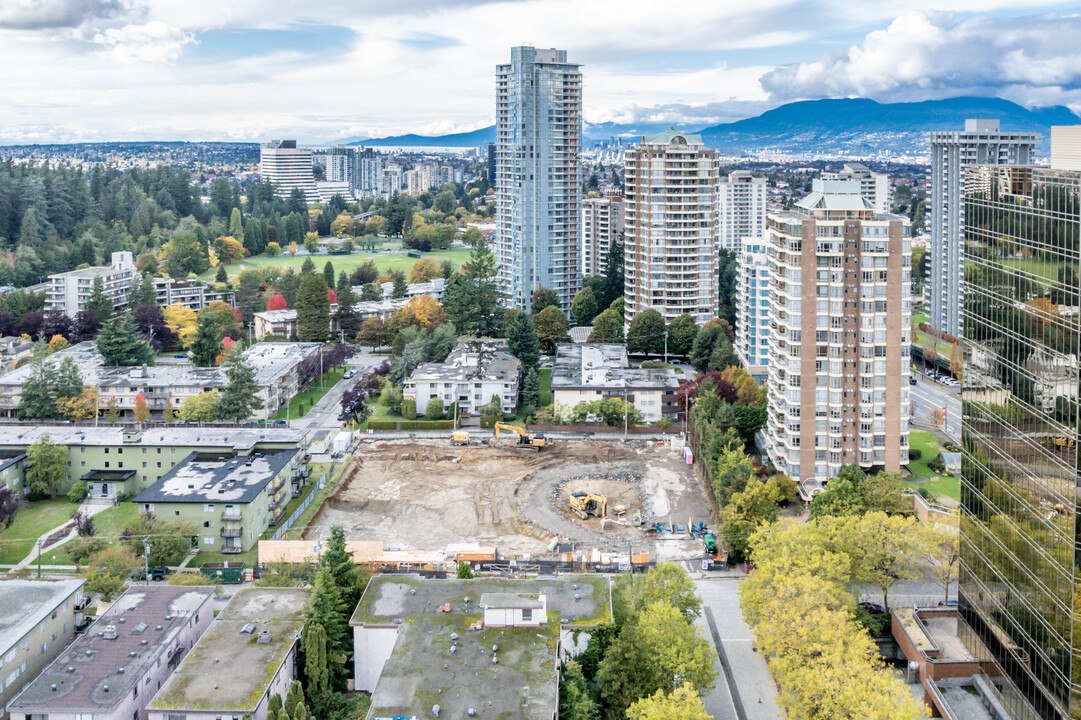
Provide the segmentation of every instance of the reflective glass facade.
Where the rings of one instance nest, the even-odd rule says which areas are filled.
[[[972,652],[985,661],[984,669],[1012,717],[1026,719],[1081,718],[1081,628],[1078,624],[1077,550],[1079,343],[1079,244],[1081,174],[1035,167],[981,166],[965,168],[963,346],[963,457],[960,591],[961,635]]]

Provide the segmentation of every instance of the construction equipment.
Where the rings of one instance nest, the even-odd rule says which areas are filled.
[[[706,533],[704,537],[704,545],[706,553],[713,555],[716,551],[716,545],[714,536],[710,533]]]
[[[454,446],[470,445],[470,436],[468,431],[457,431],[452,434],[451,444]]]
[[[519,437],[516,447],[522,449],[528,449],[538,451],[546,446],[546,437],[541,433],[530,433],[518,427],[497,421],[494,425],[494,435],[491,442],[491,446],[495,447],[499,440],[501,430],[509,431],[517,434]]]
[[[617,504],[613,509],[615,518],[618,520],[624,520],[627,510],[626,506],[622,504]]]
[[[571,494],[569,499],[572,510],[582,519],[585,520],[590,516],[594,516],[602,518],[606,516],[607,502],[607,497],[585,492],[576,492]]]

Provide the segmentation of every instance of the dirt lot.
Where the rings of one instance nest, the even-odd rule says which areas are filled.
[[[639,441],[630,443],[560,441],[537,453],[505,447],[451,447],[446,440],[402,440],[362,445],[356,453],[360,469],[327,504],[308,537],[322,538],[332,525],[342,525],[350,539],[382,539],[390,548],[439,549],[451,543],[475,541],[515,555],[543,553],[554,535],[577,545],[605,549],[651,549],[659,557],[697,557],[701,546],[686,535],[665,535],[658,539],[647,538],[645,529],[655,523],[685,525],[709,520],[708,506],[699,485],[677,451]],[[588,488],[609,496],[609,519],[613,505],[622,503],[628,506],[628,519],[641,512],[642,528],[591,518],[584,522],[571,512],[565,498],[570,492]]]

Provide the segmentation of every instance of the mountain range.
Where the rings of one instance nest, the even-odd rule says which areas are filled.
[[[873,154],[883,151],[909,154],[926,152],[926,133],[932,130],[962,130],[966,118],[998,118],[1003,131],[1040,132],[1042,150],[1047,153],[1051,125],[1081,124],[1081,118],[1064,105],[1030,109],[1000,98],[959,97],[950,99],[915,102],[882,103],[862,98],[814,100],[788,103],[751,118],[702,128],[679,126],[680,130],[701,134],[706,145],[730,153],[764,150],[804,154]],[[372,146],[445,147],[475,147],[495,140],[495,126],[489,126],[470,132],[433,136],[411,134],[371,139],[349,138],[344,144]],[[630,125],[605,123],[585,126],[584,137],[587,142],[622,137],[630,139],[667,129],[667,124],[653,123]]]

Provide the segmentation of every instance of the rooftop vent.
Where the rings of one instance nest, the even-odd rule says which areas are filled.
[[[131,631],[132,634],[140,634],[145,631],[149,627],[147,622],[139,622]]]
[[[161,625],[156,625],[155,628],[156,631],[161,631],[163,628],[163,626]]]
[[[126,623],[126,618],[120,617],[118,620],[118,622],[122,624]]]
[[[257,643],[260,644],[269,644],[271,640],[270,632],[264,630],[259,633]]]
[[[240,634],[249,634],[249,635],[253,633],[255,629],[255,623],[249,622],[240,630]]]
[[[56,684],[52,684],[51,687],[51,689],[54,693],[57,689],[57,685]]]
[[[74,673],[75,669],[74,666],[68,666],[67,668],[67,672],[70,673]]]
[[[114,640],[118,637],[116,625],[107,625],[104,629],[102,637],[107,640]]]
[[[85,654],[87,657],[91,657],[93,655],[93,651],[89,649],[87,649],[86,651],[85,649]]]
[[[118,670],[118,674],[119,674],[123,675],[125,672],[125,668],[123,667],[119,667]]]
[[[103,686],[103,692],[109,692],[109,687],[107,684]]]
[[[143,646],[148,645],[147,640],[143,639],[141,640],[140,641],[140,645]]]

